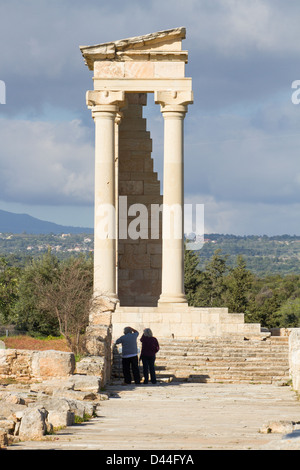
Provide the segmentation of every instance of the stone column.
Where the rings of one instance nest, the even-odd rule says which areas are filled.
[[[161,109],[164,119],[164,176],[163,199],[163,227],[162,262],[162,292],[158,303],[187,303],[184,288],[184,216],[183,212],[184,206],[184,162],[183,139],[183,123],[185,115],[187,111],[187,104],[192,103],[192,92],[178,92],[155,92],[155,102],[161,104]]]
[[[118,112],[124,101],[124,92],[105,92],[89,91],[87,94],[87,105],[91,108],[93,117],[95,124],[95,207],[94,230],[94,297],[104,295],[112,299],[117,299],[116,276],[116,240],[117,236],[116,225],[115,169],[115,124]]]

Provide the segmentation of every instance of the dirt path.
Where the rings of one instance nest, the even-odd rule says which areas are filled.
[[[8,450],[38,449],[45,450],[51,449],[58,450],[186,450],[256,450],[261,449],[270,450],[295,448],[300,450],[300,433],[298,425],[291,436],[271,433],[265,434],[258,432],[262,427],[272,421],[287,421],[300,422],[300,402],[291,388],[267,385],[171,383],[166,384],[131,386],[112,385],[107,388],[112,397],[107,401],[102,402],[101,415],[84,424],[70,427],[40,442],[25,442],[10,446]]]

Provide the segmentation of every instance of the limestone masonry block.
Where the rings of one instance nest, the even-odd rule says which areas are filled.
[[[97,76],[105,78],[123,78],[125,75],[124,68],[125,70],[124,63],[125,62],[105,61],[96,61],[94,67],[95,76]]]
[[[75,367],[75,358],[73,353],[66,353],[59,351],[39,351],[32,355],[32,375],[36,377],[40,377],[44,379],[54,377],[65,377],[74,373]]]
[[[125,67],[125,77],[128,78],[154,78],[154,64],[151,62],[129,62],[129,61],[124,63]]]
[[[151,268],[160,268],[162,264],[162,259],[161,255],[157,254],[153,254],[155,255],[151,255],[150,264]]]
[[[154,77],[157,78],[183,78],[185,75],[185,66],[184,62],[165,62],[161,61],[163,62],[156,62],[154,65]]]
[[[120,259],[120,268],[135,269],[139,269],[146,268],[144,269],[150,268],[150,256],[145,254],[145,255],[141,254],[139,255],[135,255],[134,258],[130,255],[123,255]]]
[[[144,186],[142,181],[121,181],[120,180],[119,185],[120,194],[123,194],[140,195],[144,193]]]
[[[16,350],[18,349],[7,349],[3,350],[0,350],[0,378],[8,378],[20,381],[28,381],[45,380],[51,378],[56,378],[67,377],[73,374],[75,369],[75,358],[73,353],[52,350],[48,351]]]

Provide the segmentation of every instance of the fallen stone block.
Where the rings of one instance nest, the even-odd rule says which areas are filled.
[[[81,359],[82,360],[76,363],[76,373],[79,374],[96,376],[101,377],[103,376],[103,372],[105,365],[105,361],[103,357],[95,356],[88,356]]]
[[[97,393],[100,391],[101,385],[101,378],[96,376],[88,376],[77,374],[75,374],[69,378],[67,382],[72,385],[72,389],[75,390],[80,391]]]
[[[36,440],[42,438],[47,432],[51,432],[52,428],[47,421],[48,411],[43,408],[27,408],[23,414],[19,430],[19,438],[23,440]]]
[[[48,422],[52,425],[54,430],[58,428],[62,428],[73,425],[75,421],[75,413],[69,410],[51,410],[51,408],[48,412]]]
[[[31,366],[32,372],[32,376],[38,378],[45,380],[49,378],[56,377],[65,377],[73,374],[75,370],[75,357],[73,353],[64,352],[60,351],[49,350],[47,351],[33,351],[32,361]]]
[[[8,437],[6,432],[0,430],[0,451],[3,447],[4,449],[8,444]]]

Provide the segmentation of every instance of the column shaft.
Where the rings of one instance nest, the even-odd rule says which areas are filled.
[[[164,177],[163,200],[163,237],[162,260],[162,293],[159,302],[187,302],[184,291],[184,223],[183,208],[184,204],[183,163],[183,122],[186,110],[186,106],[178,106],[176,111],[172,106],[169,110],[167,106],[162,111],[164,119]]]
[[[116,285],[116,238],[115,185],[115,122],[116,114],[118,110],[117,106],[111,105],[105,106],[95,106],[93,109],[93,116],[95,123],[95,208],[94,231],[94,296],[106,295],[112,298],[117,298]]]

